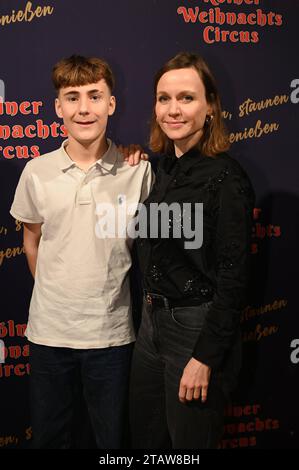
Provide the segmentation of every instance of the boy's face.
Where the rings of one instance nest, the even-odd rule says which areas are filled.
[[[60,89],[58,96],[55,101],[55,107],[58,117],[62,118],[67,129],[69,138],[84,144],[91,143],[104,137],[107,125],[108,117],[114,113],[116,104],[115,97],[111,95],[109,88],[103,78],[99,82],[81,86],[72,86]]]

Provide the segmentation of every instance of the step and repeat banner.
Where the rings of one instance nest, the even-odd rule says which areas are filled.
[[[299,322],[298,299],[299,262],[298,258],[299,194],[299,42],[298,33],[299,3],[292,0],[89,0],[75,2],[71,0],[0,0],[0,278],[1,282],[0,315],[0,392],[1,402],[0,425],[0,449],[27,447],[32,434],[28,405],[29,347],[24,336],[32,287],[32,280],[27,267],[22,242],[22,225],[8,214],[20,173],[29,160],[57,148],[66,136],[65,128],[53,109],[55,96],[51,81],[51,69],[59,59],[75,54],[103,57],[111,64],[116,77],[117,111],[110,121],[108,135],[120,144],[139,143],[146,149],[153,98],[153,77],[162,64],[179,51],[193,51],[202,54],[213,70],[220,88],[225,120],[230,133],[231,153],[247,171],[252,181],[257,195],[251,246],[253,270],[248,304],[242,313],[244,360],[239,386],[226,412],[225,431],[221,445],[222,449],[241,448],[299,448]],[[84,427],[78,424],[76,431],[78,435]]]

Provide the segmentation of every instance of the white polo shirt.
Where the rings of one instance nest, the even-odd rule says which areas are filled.
[[[146,200],[151,188],[153,179],[150,162],[141,161],[139,165],[132,167],[126,163],[114,144],[110,140],[108,151],[85,173],[70,158],[65,150],[66,140],[59,149],[27,162],[20,178],[10,212],[14,218],[27,223],[41,223],[42,234],[39,245],[35,281],[30,307],[26,336],[31,342],[44,345],[81,349],[98,348],[128,344],[135,339],[132,322],[129,277],[128,272],[131,266],[130,246],[132,241],[127,237],[101,238],[96,227],[104,212],[97,209],[99,203],[110,203],[116,210],[124,201],[128,205]]]

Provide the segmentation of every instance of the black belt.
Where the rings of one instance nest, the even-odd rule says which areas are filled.
[[[160,307],[168,309],[179,307],[199,306],[200,305],[207,302],[207,299],[191,298],[173,300],[159,294],[150,293],[146,291],[144,291],[145,302],[149,305],[153,307]]]

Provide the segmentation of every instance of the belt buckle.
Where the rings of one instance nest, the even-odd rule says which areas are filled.
[[[146,297],[146,302],[150,305],[152,305],[152,299],[151,295],[147,294]]]

